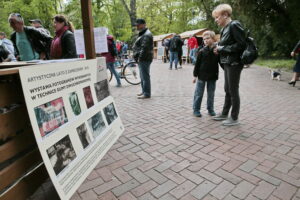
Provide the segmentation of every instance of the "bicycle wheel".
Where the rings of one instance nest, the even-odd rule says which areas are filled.
[[[123,70],[123,74],[126,81],[129,83],[133,85],[137,85],[141,83],[140,76],[140,74],[138,64],[137,62],[128,62],[130,63],[126,64]]]
[[[112,72],[107,68],[107,80],[110,82],[112,80],[112,76],[113,76]]]

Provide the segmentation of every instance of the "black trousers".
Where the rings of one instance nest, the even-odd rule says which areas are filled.
[[[240,107],[240,106],[239,85],[241,72],[243,68],[243,66],[242,65],[234,66],[226,65],[225,63],[224,68],[224,72],[225,82],[224,86],[225,92],[225,100],[222,113],[224,115],[228,115],[231,107],[231,116],[233,120],[237,120],[239,115]]]
[[[182,64],[182,56],[183,52],[181,51],[179,51],[178,54],[178,60],[181,67]]]

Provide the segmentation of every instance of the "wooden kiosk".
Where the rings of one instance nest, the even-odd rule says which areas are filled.
[[[165,55],[166,56],[165,48],[166,47],[162,46],[162,41],[165,39],[171,38],[176,34],[174,33],[167,33],[169,34],[165,34],[156,36],[153,37],[154,45],[154,57],[155,59],[159,59],[160,61],[160,59],[164,60]]]
[[[189,58],[189,50],[187,45],[187,41],[190,37],[195,35],[197,37],[202,37],[202,34],[207,30],[209,29],[205,28],[202,28],[204,29],[200,29],[188,31],[181,33],[180,36],[184,41],[185,39],[184,46],[181,48],[183,48],[183,52],[182,59],[187,62],[187,61],[191,60]]]
[[[26,199],[33,194],[36,190],[49,176],[44,165],[38,148],[34,136],[31,126],[26,106],[19,75],[19,68],[30,64],[22,62],[15,63],[0,63],[0,109],[1,107],[0,114],[0,200],[19,200]],[[85,43],[86,55],[86,59],[93,59],[96,57],[94,44],[93,21],[91,12],[92,8],[91,0],[81,0],[82,16]]]

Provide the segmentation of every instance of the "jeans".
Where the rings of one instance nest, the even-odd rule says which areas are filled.
[[[198,79],[196,83],[196,86],[194,96],[193,108],[194,112],[196,111],[200,111],[203,95],[205,88],[206,83],[207,85],[207,109],[209,112],[213,112],[214,110],[214,97],[216,86],[216,80],[203,81]]]
[[[144,96],[151,97],[151,88],[150,71],[150,66],[152,62],[150,61],[141,61],[137,64],[139,64],[140,75],[141,81],[142,92]]]
[[[107,63],[107,67],[115,77],[118,85],[121,85],[120,77],[118,72],[116,70],[113,62],[107,62],[106,65]]]
[[[225,94],[225,100],[222,113],[224,115],[228,115],[229,113],[230,108],[232,107],[231,112],[231,116],[233,120],[237,120],[238,118],[239,113],[240,109],[240,104],[239,87],[240,77],[243,66],[233,66],[225,65],[224,68],[225,86],[224,84]]]
[[[190,55],[189,55],[192,62],[194,65],[196,62],[196,57],[195,56],[196,52],[196,48],[190,50]]]
[[[178,52],[174,52],[170,51],[170,69],[172,69],[173,61],[175,62],[175,67],[177,70],[178,60]]]

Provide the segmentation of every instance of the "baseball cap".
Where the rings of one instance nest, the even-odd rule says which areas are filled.
[[[32,23],[36,22],[42,24],[41,20],[39,19],[33,19],[28,21],[31,23]]]
[[[146,24],[146,21],[144,19],[140,18],[139,17],[136,21],[135,25]]]

